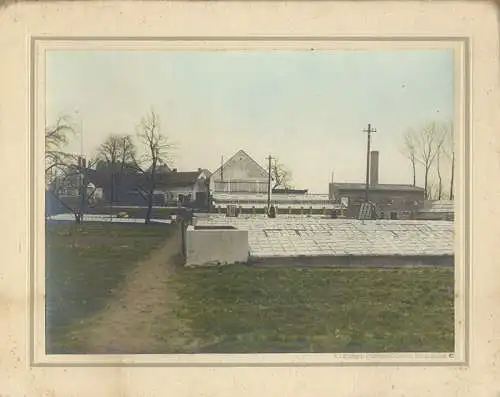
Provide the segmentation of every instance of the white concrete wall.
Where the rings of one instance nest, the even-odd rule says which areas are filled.
[[[193,226],[189,226],[186,232],[186,266],[198,266],[220,264],[229,264],[247,261],[249,254],[248,231],[235,229],[217,230],[195,230]]]

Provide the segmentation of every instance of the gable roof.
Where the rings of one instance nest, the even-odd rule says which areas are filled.
[[[156,175],[156,182],[159,187],[180,187],[193,186],[197,181],[202,171],[184,172],[171,171],[167,172],[161,172]],[[145,175],[136,171],[134,172],[127,172],[124,174],[123,185],[128,187],[143,183],[147,183],[148,180],[146,175]],[[110,175],[102,170],[98,171],[94,171],[89,174],[89,182],[91,182],[97,186],[110,186]]]
[[[179,172],[175,171],[177,172],[173,172],[163,173],[158,175],[157,183],[159,186],[178,187],[191,186],[195,184],[198,179],[200,172],[199,171],[189,172]]]
[[[211,174],[210,170],[203,168],[201,168],[200,171],[200,173],[204,173],[208,179],[210,177],[212,173]]]
[[[156,171],[158,174],[167,173],[172,171],[170,167],[165,163],[158,165]],[[152,166],[150,166],[147,171],[150,172],[151,172]]]
[[[213,175],[219,172],[220,172],[221,168],[225,167],[229,163],[239,155],[242,155],[248,159],[256,165],[266,176],[268,175],[268,171],[264,168],[247,153],[242,149],[238,151],[218,168],[211,174]]]
[[[369,190],[390,191],[405,191],[422,192],[426,189],[419,187],[410,185],[398,184],[378,184],[374,185],[369,185]],[[366,190],[366,183],[333,183],[331,184],[335,189],[348,190]]]

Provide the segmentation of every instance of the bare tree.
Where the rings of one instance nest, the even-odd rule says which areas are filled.
[[[83,219],[83,215],[86,208],[92,200],[96,191],[95,187],[90,193],[88,190],[88,170],[94,165],[93,160],[88,163],[80,156],[69,153],[64,150],[70,142],[71,138],[75,133],[74,127],[68,117],[64,116],[59,118],[54,125],[46,127],[45,134],[45,172],[47,188],[46,190],[47,194],[58,202],[75,216],[75,222],[80,223]],[[78,205],[72,206],[63,200],[60,196],[60,188],[68,185],[77,188],[80,199]]]
[[[436,169],[438,178],[437,191],[437,200],[441,200],[443,191],[443,184],[442,180],[440,159],[441,157],[441,150],[438,150],[437,154],[436,155]]]
[[[59,197],[59,190],[60,186],[66,184],[67,181],[74,176],[74,165],[75,157],[64,151],[65,147],[69,144],[70,138],[75,132],[68,117],[59,117],[55,123],[45,128],[45,168],[46,194],[55,199],[64,207],[74,213],[73,209]],[[79,222],[79,217],[75,219]]]
[[[454,134],[453,122],[449,122],[449,123],[443,126],[444,130],[443,132],[444,136],[443,147],[443,153],[446,158],[450,161],[450,181],[449,199],[452,200],[454,199],[454,181],[455,159]]]
[[[108,136],[104,142],[98,147],[98,159],[106,164],[106,168],[109,173],[110,179],[110,204],[114,203],[118,196],[116,191],[120,186],[123,179],[124,169],[126,165],[131,165],[134,160],[136,151],[131,135],[119,135],[113,134]]]
[[[439,143],[441,139],[441,135],[439,125],[434,121],[423,126],[421,130],[412,134],[412,139],[415,144],[415,159],[424,168],[424,189],[425,199],[429,198],[428,189],[430,172],[440,148]]]
[[[145,223],[150,224],[155,189],[157,185],[157,171],[159,166],[167,163],[167,159],[173,147],[169,140],[161,132],[160,118],[153,109],[147,115],[142,118],[138,127],[137,138],[144,148],[144,154],[140,160],[136,158],[134,162],[137,168],[143,176],[146,182],[145,186],[138,185],[137,190],[147,201],[147,211],[145,217]]]
[[[412,171],[412,185],[416,187],[416,161],[417,163],[416,154],[416,141],[415,143],[416,134],[414,130],[410,129],[405,133],[404,138],[404,144],[401,151],[405,157],[409,159]]]
[[[68,165],[74,162],[75,158],[74,156],[64,151],[65,147],[69,144],[70,137],[76,132],[67,117],[60,117],[54,125],[46,127],[45,132],[45,172],[46,182],[50,183],[59,172],[65,170]]]
[[[437,200],[441,200],[443,197],[443,180],[441,170],[441,159],[443,152],[443,148],[445,140],[446,135],[446,129],[445,125],[441,124],[436,127],[435,135],[436,134],[435,140],[434,144],[436,145],[435,151],[436,149],[436,171],[438,179],[437,188]]]
[[[82,157],[73,156],[78,160],[73,163],[67,163],[64,168],[60,167],[60,171],[55,180],[56,185],[46,190],[48,194],[67,210],[73,214],[76,223],[82,223],[84,214],[93,201],[98,187],[89,188],[89,171],[96,164],[95,160],[87,161]],[[65,186],[69,186],[78,190],[78,202],[73,205],[67,202],[61,197],[59,189]]]
[[[280,188],[289,189],[291,181],[291,172],[282,164],[276,159],[274,159],[271,165],[271,179],[273,183],[272,189]]]

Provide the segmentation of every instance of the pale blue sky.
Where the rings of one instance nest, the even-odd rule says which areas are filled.
[[[198,51],[103,51],[50,50],[47,54],[46,68],[47,122],[52,124],[59,115],[71,115],[78,111],[84,130],[84,152],[90,156],[109,133],[135,133],[135,127],[145,113],[152,108],[160,115],[163,131],[177,146],[172,166],[187,171],[200,167],[215,170],[220,164],[221,155],[228,158],[241,148],[265,166],[267,154],[272,154],[291,169],[295,187],[320,193],[327,192],[332,170],[336,181],[363,181],[365,176],[366,134],[361,131],[371,122],[378,131],[373,138],[373,148],[380,151],[380,183],[411,183],[411,174],[408,161],[398,152],[404,131],[430,121],[449,121],[453,119],[453,52],[449,50],[412,50],[386,51]],[[70,148],[78,153],[80,146],[78,138]]]

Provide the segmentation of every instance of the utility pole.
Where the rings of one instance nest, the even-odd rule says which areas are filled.
[[[81,223],[83,220],[86,205],[87,195],[87,191],[86,187],[87,181],[87,176],[86,163],[84,155],[84,149],[83,126],[83,121],[82,116],[79,110],[76,110],[75,113],[79,120],[80,148],[80,155],[78,159],[79,171],[80,189],[81,201],[79,218]]]
[[[223,169],[223,154],[221,157],[221,179],[220,177],[221,184],[221,188],[224,193],[225,189],[224,186]]]
[[[109,206],[110,222],[112,222],[113,218],[113,204],[115,197],[115,181],[114,168],[114,164],[111,164],[111,185],[109,201]],[[109,162],[106,167],[109,168]]]
[[[369,198],[369,185],[370,163],[370,156],[371,134],[377,131],[377,130],[370,125],[372,124],[368,124],[368,128],[362,131],[367,133],[367,148],[366,169],[366,180],[365,197],[365,201],[368,202]]]
[[[270,154],[268,157],[268,191],[267,204],[267,208],[269,212],[271,197],[271,164],[272,158]]]
[[[83,121],[84,120],[80,119],[80,153],[83,158],[84,152],[84,144],[83,127]]]
[[[79,156],[79,170],[80,176],[79,174],[80,180],[80,196],[81,202],[80,207],[79,222],[83,222],[87,204],[88,197],[87,196],[87,183],[88,185],[87,176],[87,167],[86,160],[83,156]]]

